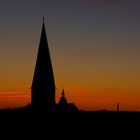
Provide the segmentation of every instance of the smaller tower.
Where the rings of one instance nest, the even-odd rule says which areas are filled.
[[[78,112],[79,111],[77,107],[76,107],[74,103],[68,103],[66,97],[65,96],[65,92],[63,88],[61,99],[60,97],[60,99],[58,105],[58,112],[63,112],[61,113],[66,112]]]
[[[65,96],[65,92],[63,88],[61,99],[60,97],[59,105],[64,106],[68,104]]]

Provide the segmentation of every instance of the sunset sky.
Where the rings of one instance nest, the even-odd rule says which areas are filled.
[[[23,106],[30,103],[30,92],[39,43],[43,16],[45,18],[46,30],[48,39],[54,72],[57,90],[56,89],[57,103],[64,86],[66,95],[68,102],[74,102],[80,109],[89,110],[100,110],[104,109],[111,110],[116,110],[116,105],[119,101],[121,110],[140,111],[140,0],[11,0],[1,0],[0,3],[0,108],[7,108]]]

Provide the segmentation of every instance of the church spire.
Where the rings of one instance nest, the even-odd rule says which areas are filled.
[[[50,108],[55,105],[55,83],[53,71],[51,59],[49,49],[46,32],[44,19],[43,17],[43,22],[41,35],[39,47],[36,64],[34,74],[32,85],[32,104],[34,108],[34,106],[37,108],[46,109],[46,108],[51,110]]]

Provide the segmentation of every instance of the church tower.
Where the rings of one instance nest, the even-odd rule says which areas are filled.
[[[44,20],[43,21],[42,30],[41,35],[39,47],[36,64],[34,73],[32,85],[31,90],[32,95],[31,100],[31,104],[34,110],[41,111],[46,111],[50,112],[54,111],[55,105],[55,83],[53,71],[51,60],[48,43],[46,33],[45,27]]]

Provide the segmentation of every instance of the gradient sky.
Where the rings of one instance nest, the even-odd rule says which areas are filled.
[[[56,102],[59,98],[63,87],[65,88],[66,96],[69,102],[74,102],[80,109],[91,110],[105,109],[112,110],[116,110],[116,103],[119,102],[121,110],[135,110],[140,111],[140,4],[139,0],[21,0],[1,0],[0,3],[0,79],[0,108],[15,107],[22,106],[30,103],[30,91],[39,43],[43,15],[45,18],[48,40],[51,54],[57,89],[56,93],[57,95]]]

